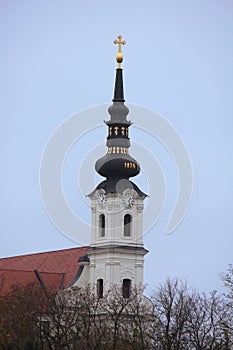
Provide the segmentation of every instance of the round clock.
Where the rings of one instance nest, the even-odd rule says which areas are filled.
[[[123,199],[123,203],[126,208],[132,207],[134,203],[134,201],[133,196],[129,194],[128,194],[124,196]]]
[[[104,207],[106,203],[106,199],[105,194],[100,194],[98,198],[98,204],[102,207]]]

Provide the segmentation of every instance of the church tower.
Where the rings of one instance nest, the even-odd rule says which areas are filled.
[[[143,285],[144,255],[148,252],[143,245],[143,202],[146,196],[129,178],[133,177],[139,174],[140,170],[140,166],[138,162],[130,156],[129,151],[130,145],[129,130],[131,123],[127,118],[129,111],[125,104],[123,86],[123,77],[121,65],[123,57],[120,47],[126,43],[121,36],[113,42],[119,46],[116,58],[118,65],[116,73],[113,103],[108,109],[110,119],[105,122],[108,129],[108,134],[106,144],[108,153],[98,160],[95,165],[96,171],[106,179],[98,185],[92,193],[88,195],[91,202],[92,218],[92,229],[90,249],[88,251],[88,273],[90,283],[97,286],[98,293],[101,295],[105,289],[109,288],[113,285],[123,286],[123,293],[126,298],[131,287],[139,287]]]

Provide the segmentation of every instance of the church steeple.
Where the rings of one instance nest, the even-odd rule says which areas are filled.
[[[118,44],[116,77],[115,82],[113,104],[107,109],[111,119],[105,122],[108,128],[108,134],[106,144],[108,149],[107,154],[98,160],[95,165],[96,171],[106,179],[100,183],[88,197],[91,201],[92,217],[92,235],[90,247],[88,251],[89,267],[87,280],[89,279],[93,285],[97,286],[97,290],[106,290],[113,285],[122,285],[123,291],[127,286],[129,295],[131,286],[141,287],[143,284],[143,273],[144,255],[148,252],[143,246],[143,202],[146,196],[129,178],[137,175],[140,171],[139,163],[135,159],[130,156],[128,151],[130,146],[129,129],[131,123],[127,118],[129,111],[125,104],[123,88],[123,78],[121,65],[123,58],[120,46],[125,44],[120,35],[114,43]]]
[[[118,45],[118,51],[116,57],[118,67],[116,70],[116,74],[114,90],[113,103],[108,109],[108,113],[110,114],[110,120],[105,122],[108,127],[108,135],[106,144],[108,148],[107,154],[96,162],[95,167],[96,171],[102,176],[107,178],[96,188],[98,189],[102,188],[107,192],[122,192],[127,188],[134,188],[140,195],[144,195],[135,184],[130,181],[129,178],[138,175],[140,171],[140,166],[138,162],[128,154],[128,150],[130,146],[129,129],[131,122],[127,120],[127,117],[129,110],[124,103],[123,75],[123,71],[121,67],[121,64],[123,60],[123,55],[121,51],[121,45],[125,45],[126,41],[122,41],[122,37],[118,35],[118,39],[113,42]],[[123,180],[120,187],[116,185],[119,184],[119,180]]]

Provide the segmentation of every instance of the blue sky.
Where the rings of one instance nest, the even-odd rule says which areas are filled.
[[[0,182],[1,234],[0,257],[67,248],[76,245],[54,227],[44,210],[40,195],[39,180],[40,162],[44,148],[54,131],[65,119],[79,111],[97,104],[111,103],[116,65],[115,61],[116,47],[112,41],[121,33],[128,43],[123,49],[125,58],[123,66],[126,103],[138,104],[155,110],[172,123],[182,138],[189,152],[193,166],[194,179],[193,196],[188,212],[177,230],[170,235],[165,235],[165,227],[170,215],[177,191],[177,179],[174,166],[164,147],[156,140],[145,140],[145,145],[159,160],[167,181],[167,195],[164,210],[157,224],[144,238],[145,246],[150,252],[146,257],[145,268],[145,283],[150,285],[161,283],[169,276],[184,278],[194,287],[206,291],[221,289],[220,274],[233,259],[232,208],[232,170],[233,60],[233,2],[228,0],[152,1],[45,1],[0,1],[0,25],[1,47],[0,70],[1,122],[1,173]],[[64,188],[67,197],[74,209],[81,215],[89,215],[85,205],[75,208],[75,189],[79,155],[84,156],[94,144],[105,140],[106,132],[102,122],[107,116],[100,116],[100,128],[83,138],[83,144],[75,145],[66,159],[64,173]],[[131,139],[142,142],[139,131],[132,126]],[[144,186],[146,182],[135,177],[135,182]],[[140,163],[140,154],[136,157]]]

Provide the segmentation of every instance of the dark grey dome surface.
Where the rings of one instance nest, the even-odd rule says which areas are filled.
[[[105,156],[96,161],[95,167],[96,171],[102,176],[106,177],[107,178],[115,178],[119,179],[120,178],[125,179],[136,176],[140,171],[140,167],[137,161],[128,154],[124,155],[125,154],[106,154]],[[133,164],[134,167],[129,168],[125,167],[125,163],[128,163],[126,162]]]

